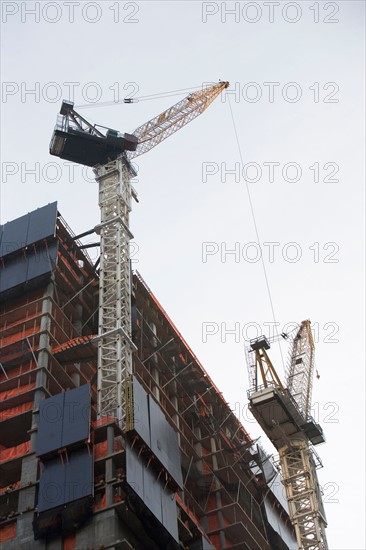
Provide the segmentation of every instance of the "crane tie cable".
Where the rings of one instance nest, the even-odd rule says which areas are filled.
[[[175,96],[180,95],[185,92],[190,92],[193,90],[198,89],[202,87],[202,85],[193,87],[159,93],[143,96],[125,98],[118,100],[112,100],[103,102],[93,103],[89,103],[76,106],[75,109],[80,109],[94,107],[102,107],[121,104],[132,103],[136,103],[141,101],[145,101],[153,99],[158,99],[167,97],[171,97]]]
[[[244,175],[243,175],[250,207],[251,213],[252,218],[258,245],[261,251],[261,262],[265,279],[265,282],[267,290],[272,314],[275,325],[275,331],[278,337],[276,316],[275,314],[273,302],[266,268],[262,252],[261,241],[260,242],[258,227],[255,214],[252,200],[247,180]],[[235,135],[237,145],[240,159],[242,167],[244,166],[243,157],[240,144],[237,130],[230,100],[230,98],[228,95],[228,102]],[[281,345],[279,344],[280,353],[283,366],[284,368],[284,362]]]

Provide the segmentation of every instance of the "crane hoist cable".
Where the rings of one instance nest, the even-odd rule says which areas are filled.
[[[266,268],[265,263],[263,257],[263,253],[260,258],[262,266],[268,295],[273,319],[275,326],[276,336],[278,336],[276,316],[274,308],[272,296],[271,292]],[[262,250],[258,227],[252,199],[247,180],[243,174],[243,178],[245,182],[248,199],[254,227],[255,232],[258,244],[258,245]],[[233,126],[237,145],[240,159],[242,167],[244,165],[243,157],[242,153],[239,138],[231,104],[230,100],[230,96],[228,96],[228,102]],[[284,368],[284,360],[281,347],[279,343],[280,354],[283,366]]]
[[[172,97],[180,95],[186,92],[192,92],[192,90],[197,90],[203,87],[202,85],[188,88],[174,90],[143,96],[132,97],[128,97],[117,100],[112,100],[103,102],[93,103],[92,102],[85,104],[75,106],[75,109],[81,109],[93,107],[103,107],[121,104],[127,104],[150,100],[155,99],[159,99],[167,97]]]

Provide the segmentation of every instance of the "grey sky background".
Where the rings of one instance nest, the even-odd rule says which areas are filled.
[[[310,318],[315,329],[316,363],[321,379],[314,379],[313,414],[322,425],[328,442],[316,449],[325,466],[318,473],[323,490],[328,523],[328,539],[331,550],[364,550],[364,433],[365,369],[361,346],[364,339],[364,35],[364,2],[84,2],[73,2],[2,2],[2,92],[1,115],[2,157],[1,224],[56,199],[63,216],[76,233],[95,227],[99,218],[97,188],[90,171],[48,155],[49,142],[62,99],[73,99],[76,105],[91,105],[79,112],[91,121],[128,133],[186,95],[103,107],[97,105],[133,94],[137,97],[198,86],[207,81],[230,80],[231,88],[200,117],[136,162],[139,171],[135,184],[141,202],[132,206],[131,227],[134,237],[133,262],[245,426],[271,454],[276,452],[246,410],[248,382],[244,351],[245,339],[273,330],[273,317],[261,262],[255,261],[257,241],[244,177],[224,171],[242,168],[230,110],[231,106],[251,197],[279,333],[287,324]],[[283,377],[282,359],[276,346],[271,351],[275,366]],[[270,182],[268,163],[275,163],[274,176]]]

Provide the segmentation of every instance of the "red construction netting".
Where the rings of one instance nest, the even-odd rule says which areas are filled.
[[[93,428],[94,428],[117,421],[117,418],[115,417],[109,416],[105,416],[97,420],[91,422]]]
[[[105,493],[104,493],[102,498],[97,501],[93,504],[93,510],[94,512],[98,510],[106,507],[106,497]],[[122,501],[122,497],[118,494],[116,493],[114,496],[114,503],[117,503]]]
[[[34,388],[35,387],[35,383],[29,383],[12,389],[1,392],[0,393],[0,401],[7,399],[28,391]]]
[[[0,450],[0,463],[12,459],[16,458],[16,457],[24,455],[28,453],[30,448],[30,441],[25,442],[10,448],[6,448],[2,450]]]
[[[1,343],[2,347],[4,347],[10,344],[15,342],[19,342],[23,340],[27,337],[30,337],[39,333],[40,331],[40,324],[38,324],[28,329],[17,332],[6,337],[2,337]]]
[[[53,347],[52,350],[53,354],[55,354],[61,351],[63,351],[67,349],[71,349],[76,346],[78,345],[87,343],[95,337],[95,335],[88,335],[84,336],[79,336],[67,341],[67,342],[58,345]]]
[[[64,537],[63,538],[63,550],[74,550],[74,549],[76,546],[76,533],[73,533],[69,535]]]
[[[0,528],[0,542],[4,542],[12,539],[16,537],[16,522],[15,522],[8,525],[1,527]]]
[[[103,457],[107,455],[107,441],[103,441],[103,442],[95,444],[94,447],[94,455],[95,459]],[[118,451],[122,450],[122,446],[120,442],[116,440],[114,442],[114,452],[118,452]]]
[[[0,370],[0,382],[7,381],[5,380],[12,379],[28,372],[29,372],[37,367],[36,363],[34,361],[30,361],[25,366],[24,364],[20,366],[7,370],[6,376],[3,371],[4,370]],[[25,352],[19,352],[18,356],[19,354]]]
[[[33,409],[33,401],[32,401],[13,407],[9,408],[0,412],[0,421],[1,421],[5,420],[22,413]]]
[[[94,512],[100,509],[105,508],[106,504],[106,496],[104,493],[102,498],[103,499],[101,499],[94,503],[93,508],[93,510]]]
[[[13,483],[6,487],[0,488],[0,494],[5,494],[3,493],[9,492],[20,487],[20,481],[16,481],[18,482]]]

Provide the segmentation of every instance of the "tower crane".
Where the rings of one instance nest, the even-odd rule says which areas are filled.
[[[229,86],[229,82],[220,82],[211,86],[204,86],[198,91],[192,92],[185,98],[136,129],[132,134],[124,133],[97,125],[93,125],[75,111],[73,102],[63,101],[50,144],[50,153],[61,158],[88,166],[92,166],[99,188],[100,224],[94,229],[100,236],[100,253],[98,350],[97,385],[98,396],[97,411],[99,416],[112,415],[117,418],[123,430],[125,426],[125,384],[132,371],[132,357],[135,347],[131,337],[131,279],[129,255],[129,243],[133,236],[129,227],[129,220],[132,198],[138,198],[131,184],[131,177],[136,176],[130,160],[147,152],[197,117]]]
[[[289,358],[289,365],[286,375],[286,385],[283,385],[273,365],[267,352],[271,348],[268,339],[264,336],[251,340],[247,353],[247,361],[251,386],[248,392],[250,410],[279,453],[282,477],[289,509],[289,513],[295,532],[299,550],[328,550],[325,530],[326,520],[316,469],[316,454],[312,446],[325,441],[322,429],[310,415],[311,407],[312,383],[314,367],[314,343],[309,320],[304,320],[300,325],[292,341]]]

